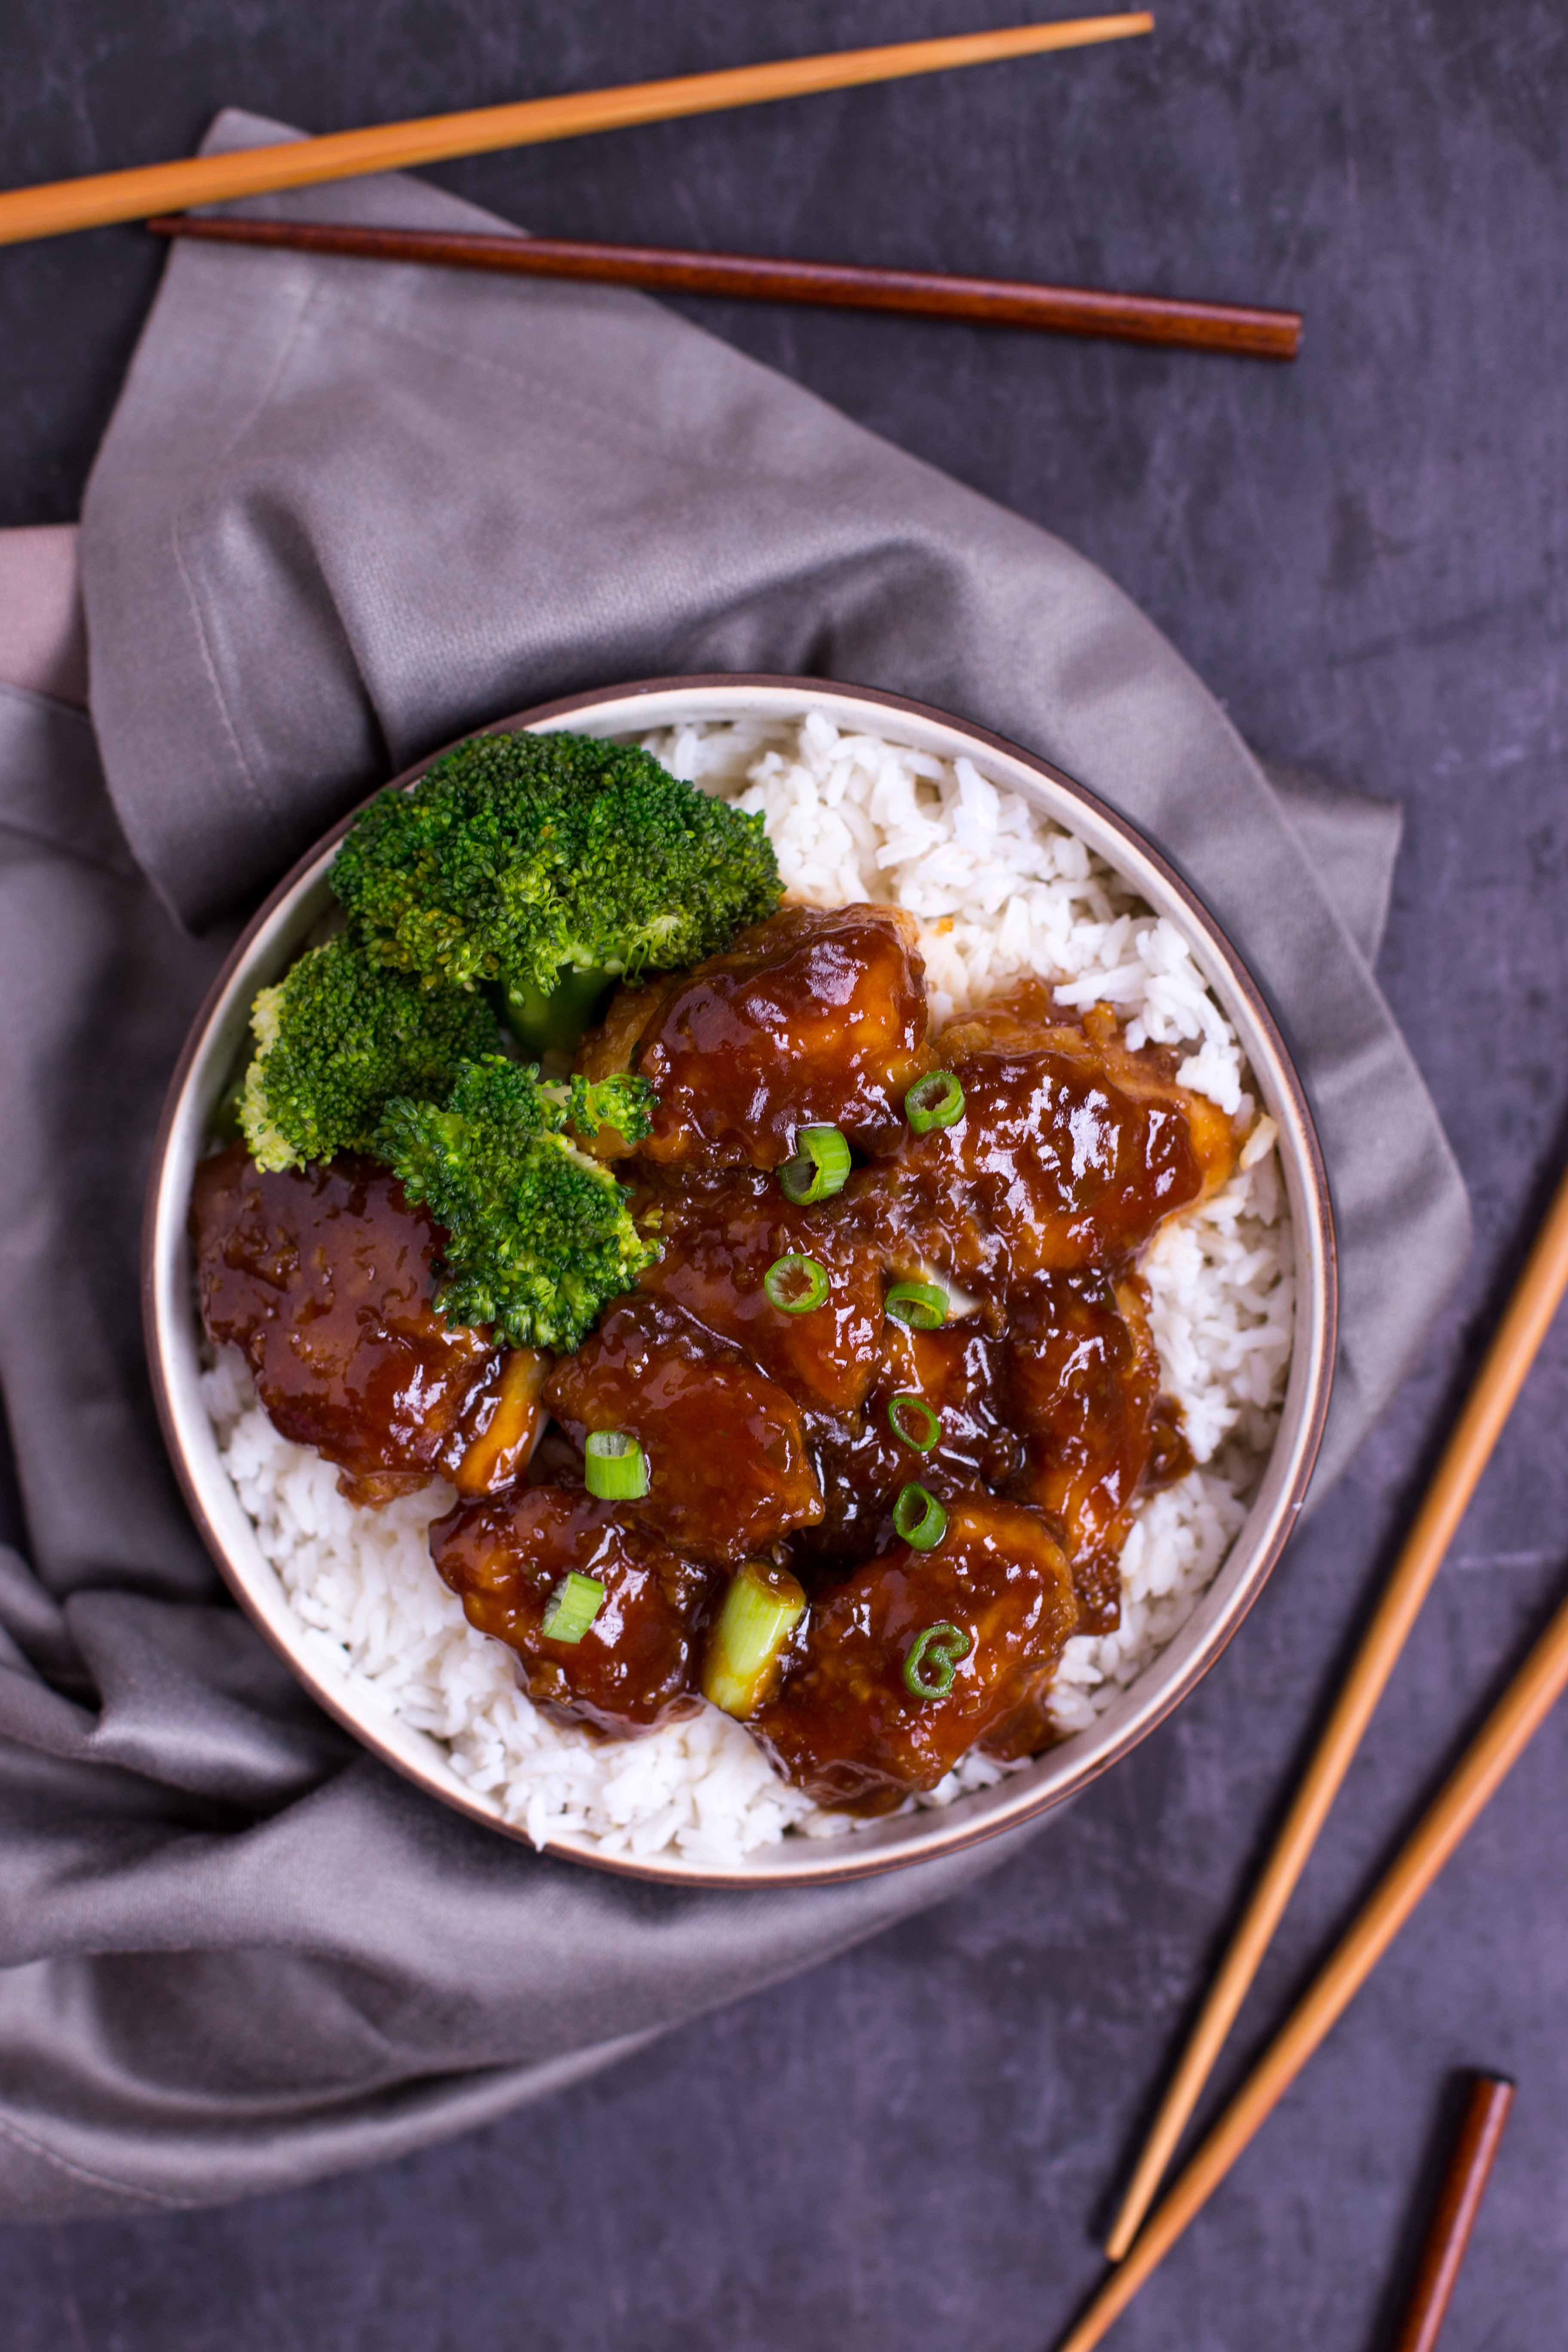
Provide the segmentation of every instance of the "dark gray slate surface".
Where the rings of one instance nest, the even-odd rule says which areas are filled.
[[[705,306],[699,315],[880,430],[1076,541],[1144,604],[1213,685],[1258,750],[1405,803],[1409,827],[1383,975],[1449,1125],[1478,1209],[1478,1256],[1422,1371],[1292,1553],[1233,1649],[1184,1711],[1036,1848],[971,1897],[780,1991],[695,2027],[566,2099],[416,2161],[228,2212],[0,2233],[4,2336],[16,2352],[650,2352],[1039,2347],[1098,2275],[1092,2229],[1568,1139],[1568,21],[1558,0],[1381,9],[1319,0],[1166,9],[1154,43],[454,167],[450,183],[538,228],[982,269],[1299,305],[1309,320],[1296,370],[806,313]],[[1568,1717],[1550,1725],[1366,1992],[1113,2340],[1119,2346],[1307,2352],[1377,2344],[1454,2068],[1479,2063],[1518,2072],[1521,2100],[1445,2343],[1509,2351],[1559,2343],[1568,2252],[1568,1877],[1563,1863]],[[1021,0],[799,0],[785,13],[740,0],[653,11],[622,0],[384,0],[357,11],[292,0],[10,0],[0,115],[8,182],[178,152],[224,101],[320,127],[1022,16]],[[1568,1568],[1568,1333],[1556,1336],[1519,1412],[1250,2006],[1230,2073],[1269,2024],[1561,1589]],[[157,268],[130,229],[0,255],[0,522],[69,517]]]

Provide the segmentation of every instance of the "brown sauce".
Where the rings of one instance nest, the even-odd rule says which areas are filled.
[[[580,1057],[580,1066],[595,1077],[628,1066],[647,1078],[659,1094],[653,1134],[641,1148],[642,1158],[656,1164],[775,1168],[790,1156],[795,1128],[813,1123],[837,1126],[861,1150],[888,1149],[900,1135],[901,1095],[924,1068],[927,1009],[911,919],[892,908],[867,906],[827,912],[805,906],[790,906],[740,937],[731,950],[669,982],[623,999]]]
[[[1065,1531],[1080,1599],[1080,1631],[1104,1633],[1118,1622],[1120,1557],[1131,1523],[1132,1504],[1146,1478],[1153,1449],[1160,1370],[1138,1286],[1092,1271],[1049,1277],[1012,1296],[1003,1359],[1004,1410],[1023,1442],[1024,1460],[1010,1490],[1052,1517]]]
[[[887,1161],[863,1169],[851,1186],[853,1210],[889,1262],[913,1267],[928,1260],[943,1265],[969,1286],[994,1298],[1052,1274],[1129,1261],[1164,1218],[1196,1199],[1204,1182],[1183,1113],[1174,1102],[1137,1099],[1099,1074],[1091,1061],[1046,1046],[1000,1045],[954,1053],[949,1065],[963,1087],[965,1112],[957,1124],[916,1136],[906,1129]]]
[[[1078,1619],[1068,1558],[1039,1514],[986,1494],[955,1496],[942,1545],[928,1554],[899,1545],[821,1596],[779,1695],[763,1706],[752,1727],[790,1779],[822,1803],[868,1813],[891,1810],[912,1789],[931,1789],[1009,1711],[1042,1656],[1055,1661]],[[955,1664],[946,1696],[917,1696],[906,1681],[905,1662],[921,1634],[940,1626],[953,1626],[970,1646]]]
[[[268,1414],[286,1439],[314,1448],[341,1467],[340,1486],[351,1500],[374,1505],[416,1487],[438,1471],[460,1484],[470,1446],[477,1449],[469,1485],[504,1486],[523,1468],[542,1419],[531,1351],[502,1351],[479,1330],[449,1328],[432,1306],[432,1258],[439,1255],[439,1231],[422,1210],[410,1209],[395,1177],[376,1162],[345,1154],[326,1167],[263,1175],[238,1144],[198,1164],[190,1214],[201,1310],[210,1338],[243,1349]]]
[[[975,1317],[933,1330],[919,1330],[885,1318],[872,1382],[858,1410],[838,1413],[807,1409],[806,1426],[822,1480],[825,1507],[821,1527],[803,1531],[795,1546],[796,1571],[810,1580],[844,1574],[888,1541],[890,1514],[901,1486],[913,1479],[943,1500],[979,1484],[1005,1491],[1022,1463],[1022,1444],[1000,1414],[999,1343]],[[935,1444],[921,1449],[900,1435],[890,1416],[895,1399],[913,1397],[940,1418]]]
[[[737,1349],[725,1345],[663,1297],[637,1297],[612,1307],[576,1355],[557,1361],[545,1391],[550,1409],[579,1446],[590,1430],[614,1430],[632,1435],[642,1444],[650,1478],[647,1496],[623,1504],[623,1513],[695,1560],[733,1566],[822,1516],[822,1495],[797,1402]]]
[[[752,1730],[789,1777],[822,1802],[877,1812],[933,1785],[973,1746],[1016,1757],[1050,1743],[1050,1682],[1068,1636],[1117,1622],[1120,1558],[1138,1496],[1192,1466],[1175,1409],[1163,1398],[1137,1260],[1162,1222],[1212,1192],[1236,1164],[1233,1122],[1178,1084],[1171,1055],[1130,1051],[1107,1007],[1067,1021],[1043,984],[1026,984],[932,1041],[912,925],[883,908],[788,908],[691,972],[618,994],[578,1057],[587,1075],[637,1067],[660,1089],[655,1132],[618,1170],[661,1255],[573,1358],[504,1360],[481,1333],[448,1331],[428,1303],[437,1234],[369,1161],[263,1178],[234,1151],[203,1164],[192,1216],[208,1330],[243,1345],[278,1427],[337,1461],[361,1495],[442,1470],[471,1496],[431,1530],[435,1562],[476,1626],[512,1647],[530,1694],[556,1714],[627,1737],[696,1706],[703,1641],[731,1569],[749,1557],[792,1569],[811,1601]],[[805,1207],[786,1199],[776,1172],[805,1124],[836,1125],[854,1147],[855,1170],[838,1195]],[[583,1444],[604,1428],[636,1436],[651,1472],[647,1496],[606,1506],[583,1493]],[[605,1605],[580,1643],[551,1642],[541,1630],[552,1590],[573,1568],[604,1584]],[[928,1069],[952,1071],[964,1090],[961,1118],[918,1135],[903,1115],[908,1085]],[[970,1643],[942,1692],[910,1688],[910,1643],[943,1624]],[[787,1255],[815,1259],[828,1285],[821,1305],[791,1314],[768,1295],[768,1269]],[[951,1320],[922,1331],[888,1315],[891,1284],[930,1281],[956,1297]],[[917,1552],[894,1533],[893,1507],[912,1481],[947,1513],[940,1541]],[[914,1398],[937,1418],[933,1444],[929,1423],[889,1418],[899,1398]]]
[[[785,1200],[775,1180],[740,1171],[720,1181],[680,1181],[660,1171],[660,1180],[637,1195],[637,1220],[661,1243],[661,1258],[642,1276],[641,1289],[668,1300],[737,1348],[803,1402],[842,1412],[861,1404],[875,1372],[885,1320],[885,1263],[873,1240],[833,1202],[800,1208]],[[831,1282],[823,1306],[803,1315],[784,1314],[769,1298],[764,1283],[770,1266],[784,1255],[810,1255],[825,1267]]]
[[[489,1501],[462,1504],[431,1527],[431,1557],[475,1628],[507,1643],[516,1654],[530,1696],[558,1720],[583,1720],[610,1737],[632,1737],[693,1712],[700,1643],[714,1598],[715,1579],[582,1491],[535,1485]],[[575,1643],[552,1639],[542,1631],[548,1606],[560,1582],[572,1571],[603,1584],[605,1600],[593,1622]]]

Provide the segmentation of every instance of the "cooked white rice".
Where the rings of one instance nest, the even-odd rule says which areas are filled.
[[[702,1864],[727,1864],[789,1832],[834,1837],[856,1826],[847,1816],[821,1811],[777,1778],[744,1730],[714,1709],[634,1742],[606,1744],[546,1719],[519,1689],[510,1652],[473,1631],[430,1564],[425,1531],[455,1497],[441,1481],[378,1512],[347,1504],[330,1464],[279,1437],[259,1408],[238,1351],[226,1350],[205,1380],[206,1400],[230,1476],[312,1645],[377,1705],[443,1744],[454,1772],[537,1843],[569,1834],[640,1859],[672,1851]],[[1184,1049],[1179,1077],[1230,1112],[1253,1113],[1240,1045],[1173,925],[1135,898],[1085,845],[963,758],[950,763],[871,736],[843,733],[819,711],[795,726],[709,724],[677,728],[647,740],[674,772],[764,816],[787,889],[821,905],[881,898],[918,918],[936,1023],[973,1007],[1020,973],[1052,977],[1064,1005],[1113,1004],[1134,1047],[1148,1040]],[[1292,1335],[1289,1223],[1270,1121],[1258,1119],[1236,1178],[1200,1209],[1165,1227],[1143,1262],[1165,1388],[1180,1403],[1195,1469],[1140,1505],[1123,1555],[1121,1622],[1114,1633],[1069,1641],[1056,1681],[1055,1711],[1064,1731],[1079,1729],[1142,1671],[1189,1615],[1240,1527],[1277,1426]],[[942,1805],[1012,1769],[973,1755],[921,1803]]]

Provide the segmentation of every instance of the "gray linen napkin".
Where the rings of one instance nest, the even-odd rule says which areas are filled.
[[[1466,1203],[1432,1109],[1370,976],[1397,830],[1389,813],[1308,793],[1283,804],[1198,681],[1122,595],[1067,548],[849,425],[814,399],[637,297],[184,247],[172,260],[89,486],[81,541],[96,731],[61,703],[0,686],[0,1084],[8,1148],[0,1158],[0,1372],[17,1462],[16,1542],[0,1566],[0,2206],[42,2215],[216,2200],[399,2153],[577,2078],[677,2021],[805,1965],[959,1888],[1016,1844],[811,1895],[681,1895],[542,1860],[427,1803],[321,1720],[219,1592],[168,1476],[151,1413],[136,1320],[134,1237],[160,1088],[233,919],[342,808],[390,772],[466,728],[555,692],[653,673],[756,668],[828,675],[907,692],[972,716],[1049,755],[1141,822],[1207,898],[1282,1012],[1321,1121],[1344,1241],[1345,1343],[1329,1459],[1337,1467],[1394,1385],[1464,1255]],[[310,192],[280,206],[306,215],[495,226],[427,185],[388,180]],[[227,114],[209,146],[293,135]]]

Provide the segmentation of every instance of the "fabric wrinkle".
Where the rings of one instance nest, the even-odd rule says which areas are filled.
[[[1321,1488],[1391,1394],[1459,1268],[1468,1234],[1462,1186],[1429,1100],[1372,977],[1398,826],[1287,777],[1276,792],[1198,679],[1124,593],[1063,542],[902,453],[654,302],[405,271],[374,301],[349,262],[266,260],[186,247],[173,253],[90,481],[79,547],[92,653],[92,720],[0,686],[0,956],[15,983],[0,1055],[0,1366],[21,1514],[0,1570],[0,2209],[38,2216],[218,2201],[402,2154],[566,2086],[675,2025],[784,1978],[963,1890],[1049,1825],[1036,1824],[946,1859],[842,1885],[728,1895],[641,1884],[537,1854],[429,1801],[320,1717],[217,1587],[164,1459],[140,1345],[136,1223],[163,1088],[239,911],[391,766],[531,702],[643,676],[727,668],[806,672],[932,701],[1059,764],[1163,845],[1230,931],[1284,1015],[1321,1122],[1343,1241],[1345,1364]],[[379,178],[267,200],[250,212],[487,229],[504,226],[428,183]],[[225,114],[207,149],[299,135],[251,116]]]

